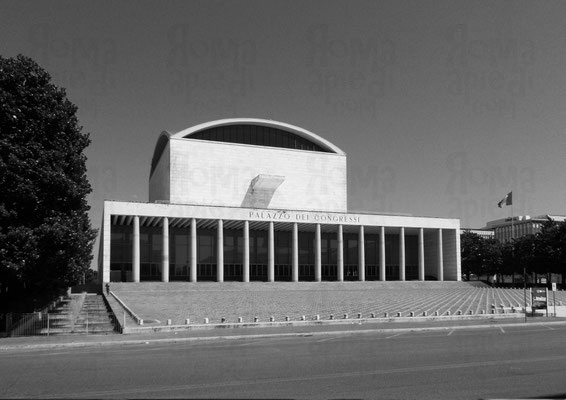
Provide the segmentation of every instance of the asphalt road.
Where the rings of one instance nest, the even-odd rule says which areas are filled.
[[[360,333],[352,335],[336,334],[314,336],[173,343],[155,343],[101,347],[68,348],[45,350],[5,350],[0,353],[0,397],[53,398],[300,398],[443,399],[516,398],[566,398],[566,325],[512,326],[498,328],[394,333]]]

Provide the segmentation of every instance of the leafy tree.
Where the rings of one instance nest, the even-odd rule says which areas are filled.
[[[512,276],[512,282],[515,283],[515,276],[518,272],[518,274],[522,275],[522,272],[519,272],[516,263],[514,244],[515,243],[512,241],[501,243],[501,248],[502,268],[503,274]]]
[[[499,241],[492,237],[488,238],[483,238],[484,269],[487,273],[491,275],[495,274],[499,276],[504,273],[503,264],[503,245]]]
[[[562,278],[562,284],[566,286],[566,221],[560,222],[562,223],[557,224],[554,237],[554,255],[555,267],[553,272],[561,274]]]
[[[90,142],[89,135],[83,132],[76,117],[77,107],[67,99],[65,91],[52,84],[50,75],[30,58],[20,55],[15,58],[0,58],[0,294],[13,300],[17,297],[29,299],[28,308],[45,298],[79,282],[89,269],[95,235],[88,218],[86,196],[92,191],[86,176],[86,157],[83,152]]]
[[[483,259],[484,261],[483,246],[483,241],[482,237],[475,233],[466,231],[461,234],[461,262],[462,272],[468,282],[472,275],[479,276],[485,274]]]
[[[566,273],[566,222],[557,222],[550,220],[542,225],[541,230],[536,234],[536,241],[537,245],[535,250],[536,266],[535,272],[546,274],[555,273],[562,274],[562,280],[564,284]]]
[[[513,253],[512,257],[513,261],[513,267],[512,272],[523,275],[524,272],[531,273],[536,270],[536,262],[535,251],[537,244],[535,235],[526,235],[514,239],[512,242],[512,249]]]
[[[473,232],[466,231],[461,234],[461,257],[462,271],[468,281],[472,275],[480,276],[485,275],[501,274],[503,271],[502,244],[493,238],[485,238]]]

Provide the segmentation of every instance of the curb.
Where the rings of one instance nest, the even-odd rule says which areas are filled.
[[[461,330],[472,329],[499,329],[510,326],[515,327],[555,325],[566,325],[566,321],[545,322],[516,323],[512,324],[474,325],[423,327],[395,328],[362,329],[356,330],[311,332],[300,332],[278,333],[247,335],[213,336],[178,338],[152,338],[110,341],[90,342],[47,343],[37,344],[27,344],[0,346],[0,350],[38,349],[67,348],[100,347],[123,345],[134,345],[154,343],[171,343],[194,342],[200,342],[222,340],[238,340],[268,338],[307,337],[339,335],[344,336],[373,333],[396,333]]]
[[[329,325],[347,325],[367,323],[407,323],[409,322],[420,323],[432,321],[437,322],[453,321],[486,320],[506,319],[504,320],[524,318],[524,314],[516,313],[518,314],[497,314],[475,315],[420,317],[355,318],[345,319],[323,320],[276,321],[272,322],[249,322],[227,323],[203,324],[175,325],[150,325],[130,327],[124,327],[122,333],[126,335],[131,334],[163,332],[179,332],[184,331],[224,329],[251,328],[284,327],[314,326]]]

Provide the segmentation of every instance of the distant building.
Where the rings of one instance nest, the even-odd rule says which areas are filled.
[[[523,216],[517,216],[487,222],[487,227],[481,230],[492,230],[496,239],[502,242],[506,242],[512,239],[524,236],[538,233],[544,223],[550,220],[558,222],[562,222],[566,220],[566,216],[544,215],[533,217],[527,215]]]
[[[483,238],[494,238],[494,234],[495,235],[493,230],[485,229],[468,229],[462,228],[461,231],[462,233],[467,232],[475,233],[476,234]]]
[[[266,281],[425,280],[460,280],[460,220],[454,219],[349,212],[347,208],[347,186],[346,153],[317,134],[289,124],[264,119],[236,118],[203,123],[174,134],[163,132],[157,140],[149,173],[149,202],[104,201],[99,258],[99,276],[102,282],[176,281]]]

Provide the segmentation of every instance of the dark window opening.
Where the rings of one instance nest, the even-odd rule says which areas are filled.
[[[232,125],[217,127],[213,127],[190,135],[189,138],[202,140],[217,141],[230,143],[234,143],[258,145],[272,147],[323,152],[332,152],[296,134],[275,128],[258,125],[246,125],[240,124],[238,125]]]

